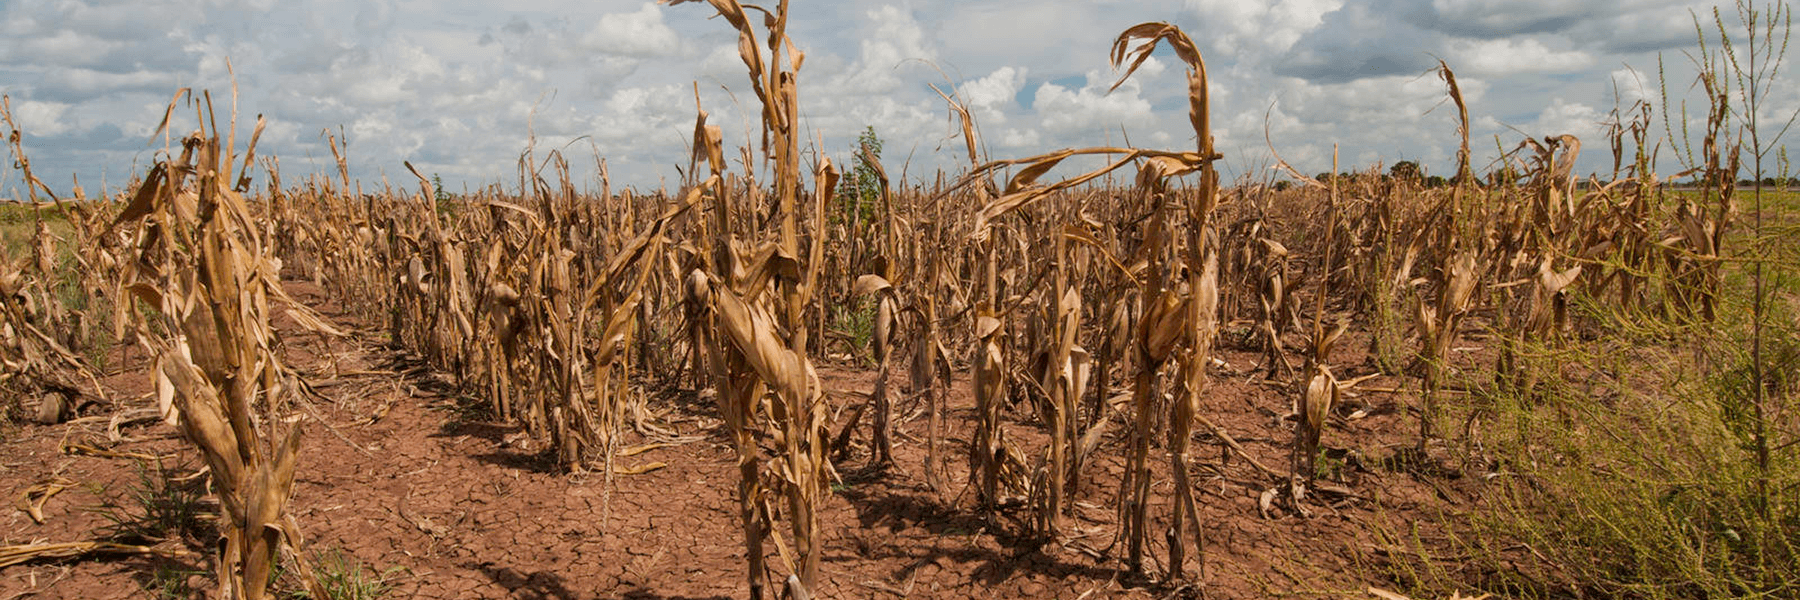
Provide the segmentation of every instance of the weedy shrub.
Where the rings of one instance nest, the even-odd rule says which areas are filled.
[[[434,173],[430,181],[433,194],[433,204],[439,217],[454,221],[458,214],[458,202],[455,196],[446,190],[439,175]]]
[[[873,126],[866,126],[864,131],[859,134],[853,160],[849,161],[850,168],[840,179],[836,193],[840,208],[829,213],[828,226],[847,225],[853,232],[862,233],[863,228],[875,223],[881,218],[882,196],[886,191],[885,174],[880,172],[878,161],[883,149],[883,143],[876,133]]]

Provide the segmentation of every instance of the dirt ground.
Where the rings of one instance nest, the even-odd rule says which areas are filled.
[[[291,508],[304,530],[309,552],[350,556],[387,581],[389,598],[746,598],[745,565],[735,502],[736,460],[713,407],[687,390],[654,391],[650,403],[681,437],[675,444],[617,459],[619,472],[656,467],[640,474],[560,474],[531,447],[518,427],[493,422],[417,362],[382,346],[379,333],[358,326],[310,284],[295,283],[292,293],[358,333],[350,339],[328,340],[284,326],[286,359],[330,401],[313,403],[319,418],[308,420]],[[1367,586],[1387,587],[1381,566],[1393,553],[1376,532],[1431,528],[1468,501],[1456,481],[1385,470],[1379,462],[1413,441],[1417,425],[1403,380],[1378,378],[1363,382],[1326,435],[1325,445],[1342,452],[1336,494],[1316,494],[1305,517],[1279,505],[1266,514],[1258,501],[1280,483],[1225,447],[1205,426],[1197,427],[1191,472],[1206,538],[1204,575],[1185,588],[1123,576],[1124,543],[1114,546],[1118,484],[1128,443],[1117,424],[1083,475],[1064,537],[1046,542],[1026,537],[1023,511],[982,518],[965,490],[967,433],[975,422],[967,373],[959,372],[951,392],[946,419],[949,491],[936,495],[923,484],[925,418],[903,402],[898,408],[897,468],[872,471],[863,451],[836,465],[843,479],[822,511],[826,549],[817,596],[823,598],[959,598],[1370,597]],[[140,419],[109,432],[113,415],[154,406],[144,356],[115,352],[116,370],[103,381],[115,406],[90,406],[77,421],[54,426],[8,424],[0,454],[0,490],[9,500],[0,519],[0,544],[91,540],[109,523],[104,504],[129,506],[145,456],[190,473],[202,462],[170,426]],[[185,580],[211,598],[203,547],[182,556],[103,556],[35,561],[0,569],[0,598],[157,598],[158,572],[192,571]],[[1263,380],[1257,353],[1236,351],[1229,342],[1201,413],[1235,438],[1256,461],[1285,474],[1291,438],[1290,391]],[[861,402],[873,385],[873,370],[827,364],[820,372],[835,407]],[[72,485],[43,504],[44,524],[35,524],[15,504],[28,487],[60,477]],[[1042,441],[1041,427],[1022,406],[1007,414],[1007,436],[1032,456]],[[1153,517],[1161,523],[1169,496],[1168,458],[1156,447]],[[1359,338],[1340,345],[1340,378],[1370,373]],[[1162,573],[1165,553],[1161,524],[1152,528],[1150,572]],[[768,564],[781,564],[772,546]]]

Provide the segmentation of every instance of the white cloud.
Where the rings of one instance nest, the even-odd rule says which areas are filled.
[[[1594,63],[1593,57],[1586,52],[1553,50],[1535,38],[1507,38],[1487,40],[1460,40],[1451,44],[1449,61],[1461,72],[1474,75],[1501,76],[1528,73],[1562,74],[1578,71]]]
[[[333,64],[328,78],[318,82],[324,85],[320,93],[341,95],[343,99],[359,105],[372,106],[389,106],[423,100],[429,101],[422,92],[441,82],[447,73],[445,65],[420,47],[404,43],[400,43],[376,51],[352,53]]]
[[[351,134],[361,138],[384,138],[394,133],[395,126],[387,119],[373,114],[360,118],[348,128]]]
[[[959,96],[969,109],[978,113],[977,118],[985,126],[999,126],[1007,122],[1007,113],[1018,106],[1015,99],[1025,82],[1028,68],[1006,66],[998,69],[986,76],[965,83],[958,87]]]
[[[19,102],[13,106],[14,116],[22,130],[38,136],[55,136],[71,129],[73,125],[64,118],[70,105],[58,102],[28,101]]]
[[[1711,2],[1676,1],[1672,2],[1658,0],[1653,2],[1626,2],[1618,10],[1584,22],[1571,29],[1569,38],[1587,41],[1608,52],[1617,53],[1652,52],[1690,46],[1695,43],[1695,15],[1702,15],[1702,23],[1706,22]]]
[[[649,118],[670,118],[676,115],[687,115],[691,110],[689,104],[688,91],[678,86],[669,85],[664,86],[641,88],[630,88],[618,90],[604,105],[610,114],[632,119]]]
[[[1005,129],[999,137],[1000,145],[1005,148],[1028,148],[1038,146],[1042,143],[1040,133],[1036,130]]]
[[[580,41],[584,47],[601,52],[635,58],[670,56],[680,51],[680,39],[673,29],[665,24],[661,8],[655,2],[646,2],[637,11],[628,13],[612,13],[602,16]]]
[[[32,55],[46,63],[59,66],[91,66],[99,63],[104,54],[93,50],[106,47],[106,42],[97,38],[86,36],[74,31],[60,30],[50,35],[26,41],[19,47],[19,53]]]
[[[1307,33],[1320,25],[1325,15],[1342,7],[1345,0],[1280,0],[1269,3],[1228,0],[1187,0],[1187,6],[1200,25],[1200,30],[1194,33],[1195,41],[1203,46],[1209,53],[1250,55],[1253,61],[1257,55],[1278,54],[1287,51]]]
[[[1616,87],[1619,105],[1622,109],[1631,107],[1633,103],[1642,100],[1652,100],[1657,83],[1653,74],[1648,74],[1630,67],[1624,67],[1610,71],[1609,78],[1612,85]]]
[[[746,76],[745,66],[739,54],[735,38],[731,42],[717,45],[700,62],[693,77],[703,80],[721,80],[726,77],[741,78]],[[808,58],[808,71],[817,69],[816,59]]]
[[[866,12],[868,26],[860,44],[860,56],[846,77],[837,85],[842,88],[832,91],[868,94],[882,94],[894,92],[903,84],[900,74],[905,62],[912,60],[930,61],[936,58],[936,52],[927,46],[925,32],[910,13],[892,5],[884,5]]]
[[[1014,103],[1014,97],[1025,80],[1028,69],[1023,67],[1018,68],[1007,66],[998,69],[986,76],[964,84],[960,89],[963,98],[970,106],[993,107]]]
[[[1150,103],[1141,97],[1141,83],[1135,76],[1108,94],[1110,80],[1098,71],[1088,74],[1086,86],[1074,90],[1052,83],[1042,84],[1036,91],[1033,106],[1042,118],[1042,127],[1054,133],[1077,133],[1096,136],[1104,136],[1123,128],[1130,130],[1148,126],[1155,121]]]
[[[1574,135],[1585,143],[1598,144],[1602,121],[1606,119],[1605,115],[1593,107],[1581,103],[1569,102],[1559,97],[1553,99],[1551,105],[1543,109],[1532,122],[1525,124],[1521,127],[1525,132],[1539,138],[1549,136]]]
[[[1340,82],[1358,79],[1416,73],[1432,65],[1431,50],[1442,45],[1444,35],[1418,25],[1415,14],[1395,11],[1397,2],[1348,3],[1322,16],[1319,26],[1308,31],[1272,64],[1275,72],[1319,82]]]
[[[1484,37],[1551,32],[1567,29],[1583,18],[1609,10],[1608,5],[1597,3],[1571,2],[1564,0],[1431,0],[1432,15],[1439,29]]]
[[[152,91],[156,93],[163,93],[173,90],[176,86],[176,78],[172,73],[141,70],[122,73],[105,72],[86,68],[69,68],[48,71],[36,89],[46,96],[73,101],[86,99],[96,95],[124,91]]]

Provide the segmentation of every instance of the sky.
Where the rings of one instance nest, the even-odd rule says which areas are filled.
[[[1699,102],[1694,82],[1695,13],[1710,25],[1712,3],[1677,0],[1177,0],[793,1],[790,34],[806,57],[798,79],[808,150],[843,164],[865,126],[883,139],[886,169],[921,181],[968,165],[956,121],[930,85],[955,94],[972,109],[988,158],[1022,157],[1065,147],[1121,144],[1186,151],[1196,145],[1187,117],[1185,66],[1164,50],[1116,90],[1107,51],[1115,35],[1138,22],[1168,21],[1190,33],[1209,65],[1217,142],[1227,177],[1261,180],[1271,175],[1270,145],[1305,174],[1331,170],[1334,147],[1343,171],[1416,160],[1431,174],[1451,175],[1457,146],[1456,113],[1433,69],[1440,58],[1454,69],[1468,104],[1477,169],[1529,136],[1575,135],[1586,143],[1579,172],[1611,173],[1611,152],[1600,132],[1612,109],[1659,96],[1659,55],[1673,96]],[[416,184],[401,162],[408,161],[454,190],[498,182],[516,189],[520,156],[533,138],[538,157],[560,148],[584,188],[597,188],[596,163],[605,159],[614,188],[677,186],[694,122],[695,95],[725,132],[728,149],[757,140],[755,99],[736,49],[737,33],[704,2],[665,6],[639,0],[489,2],[479,0],[0,0],[0,92],[8,95],[36,175],[64,195],[77,180],[86,190],[116,189],[155,160],[164,145],[152,135],[176,89],[210,90],[221,115],[227,114],[234,71],[243,130],[260,114],[269,122],[256,151],[278,157],[284,181],[335,170],[325,133],[346,138],[351,176],[367,186]],[[1782,121],[1800,105],[1800,84],[1784,73],[1771,84],[1766,121]],[[17,172],[0,173],[0,198],[22,196]],[[193,129],[192,117],[175,125],[176,136]],[[1658,169],[1671,174],[1680,166],[1667,159]]]

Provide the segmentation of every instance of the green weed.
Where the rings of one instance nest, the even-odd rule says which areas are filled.
[[[317,600],[374,600],[385,596],[392,591],[391,580],[404,569],[400,567],[391,567],[377,572],[341,549],[332,549],[331,551],[315,554],[314,567],[318,582],[327,598]],[[289,598],[311,598],[305,591],[290,593]]]
[[[196,597],[198,591],[189,582],[194,575],[205,575],[204,571],[183,568],[179,566],[166,563],[158,563],[148,576],[148,580],[141,584],[143,591],[150,596],[162,600],[185,600]]]
[[[168,540],[181,540],[196,546],[207,546],[218,534],[206,501],[205,477],[197,477],[184,481],[177,475],[188,470],[182,467],[150,466],[140,462],[137,467],[138,481],[131,489],[124,504],[110,499],[102,503],[99,512],[111,523],[102,529],[105,538],[119,542],[153,544]]]

